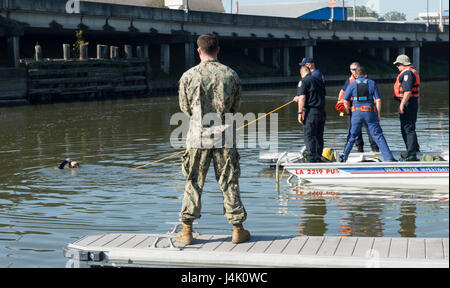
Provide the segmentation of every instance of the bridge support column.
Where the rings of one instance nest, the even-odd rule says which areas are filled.
[[[283,75],[286,76],[291,76],[290,65],[290,51],[289,47],[284,47],[283,50]]]
[[[143,50],[144,55],[144,58],[148,59],[149,57],[149,45],[145,45],[143,46],[144,52]]]
[[[168,74],[170,71],[170,45],[168,44],[161,44],[161,69],[163,72]]]
[[[19,41],[19,37],[17,36],[14,36],[7,38],[8,54],[8,65],[11,67],[18,67],[19,65]]]
[[[383,60],[388,63],[390,62],[390,49],[388,46],[387,48],[383,48]]]
[[[406,48],[404,47],[402,47],[398,49],[398,55],[401,55],[406,54]]]
[[[258,59],[261,64],[263,64],[265,59],[264,60],[265,55],[264,52],[264,48],[260,47],[259,49],[258,47]]]
[[[280,57],[281,53],[280,48],[273,48],[272,61],[273,66],[278,70],[279,70],[281,65],[280,64]]]
[[[413,50],[413,65],[416,70],[420,73],[420,47],[414,47]]]
[[[195,46],[193,42],[186,42],[185,45],[185,70],[187,70],[191,68],[195,65]]]
[[[305,57],[309,57],[314,58],[313,45],[308,45],[310,46],[305,46]]]

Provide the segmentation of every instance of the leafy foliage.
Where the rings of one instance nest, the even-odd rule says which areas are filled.
[[[75,33],[75,35],[77,39],[73,46],[72,50],[75,56],[76,55],[78,58],[80,54],[80,47],[83,45],[88,45],[89,43],[84,40],[83,31],[81,30],[77,30]]]
[[[162,0],[148,0],[148,2],[147,6],[157,8],[163,8],[165,7],[164,2],[166,1]]]

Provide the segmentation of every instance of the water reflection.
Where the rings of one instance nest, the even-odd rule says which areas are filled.
[[[327,225],[324,218],[327,213],[327,208],[325,200],[321,199],[310,199],[308,200],[304,199],[304,205],[301,206],[302,214],[299,218],[298,233],[301,236],[307,235],[310,236],[323,236],[327,230]]]
[[[395,190],[380,186],[376,189],[364,188],[357,190],[352,187],[337,187],[322,185],[324,186],[295,186],[285,191],[286,195],[280,195],[284,206],[299,207],[298,226],[298,235],[321,236],[326,235],[328,231],[327,227],[335,227],[338,233],[332,234],[343,237],[380,237],[385,236],[385,229],[391,229],[392,223],[386,223],[391,221],[392,216],[398,213],[400,216],[394,219],[398,222],[397,231],[401,237],[417,237],[416,232],[418,214],[423,214],[417,210],[431,211],[437,207],[441,209],[448,209],[448,191],[440,189],[409,189],[399,188]],[[291,202],[300,203],[298,205]]]
[[[403,203],[401,204],[400,213],[401,217],[397,218],[397,219],[400,223],[400,229],[398,230],[399,234],[403,237],[416,237],[415,231],[416,227],[416,213],[417,209],[416,204],[412,203]]]

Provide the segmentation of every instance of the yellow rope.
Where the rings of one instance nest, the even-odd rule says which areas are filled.
[[[174,157],[179,155],[182,154],[188,150],[184,150],[182,151],[181,151],[169,156],[153,162],[134,168],[132,169],[137,170],[143,168],[147,166],[149,166],[163,161]]]
[[[236,131],[238,131],[260,120],[277,111],[281,109],[294,102],[294,99],[283,105],[260,117],[238,128]],[[182,151],[181,151],[161,159],[135,168],[132,169],[135,170],[136,170],[152,165],[163,161],[174,157],[184,153],[188,150],[184,150]]]

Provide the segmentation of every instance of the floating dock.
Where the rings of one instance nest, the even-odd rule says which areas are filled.
[[[86,236],[68,245],[64,250],[64,256],[75,265],[82,263],[94,267],[200,267],[214,268],[221,267],[246,268],[331,267],[402,267],[433,267],[449,268],[448,248],[449,244],[449,238],[411,238],[355,237],[259,236],[254,236],[247,242],[239,244],[232,244],[230,235],[196,235],[194,245],[185,246],[176,242],[177,233],[167,234],[103,234]]]

